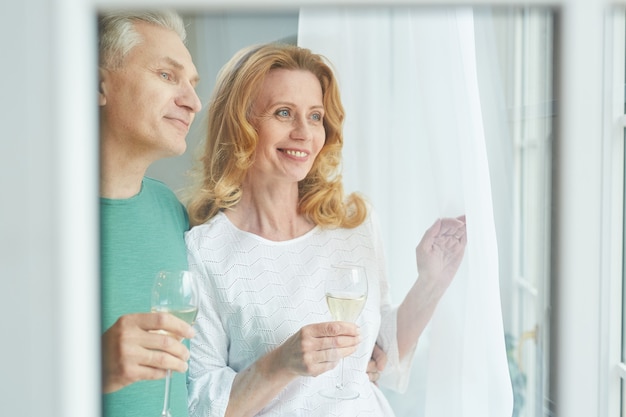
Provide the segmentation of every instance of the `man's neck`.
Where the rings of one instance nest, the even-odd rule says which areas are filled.
[[[124,199],[132,197],[138,194],[141,189],[142,180],[150,163],[149,162],[130,157],[123,152],[108,152],[104,149],[101,149],[100,184],[100,196],[105,198],[116,199]]]
[[[137,176],[128,176],[122,177],[118,175],[114,176],[106,176],[101,173],[100,184],[100,197],[112,199],[125,199],[130,198],[138,194],[141,189],[143,175]]]

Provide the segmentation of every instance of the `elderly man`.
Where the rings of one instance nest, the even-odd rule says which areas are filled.
[[[146,170],[156,160],[182,154],[186,148],[186,136],[196,113],[201,109],[201,103],[195,91],[198,75],[190,54],[184,43],[186,33],[181,17],[172,12],[120,13],[101,14],[99,21],[99,90],[101,173],[100,181],[102,297],[103,401],[105,416],[158,416],[163,406],[164,378],[168,369],[172,370],[170,410],[177,417],[187,416],[187,394],[185,376],[189,354],[187,346],[179,340],[193,336],[193,329],[180,319],[166,313],[150,313],[150,290],[157,272],[163,269],[186,269],[187,263],[183,234],[188,228],[187,212],[172,191],[159,181],[145,177]],[[177,337],[170,337],[154,330],[164,330]]]

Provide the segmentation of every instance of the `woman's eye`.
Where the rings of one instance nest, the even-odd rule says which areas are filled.
[[[321,121],[323,118],[323,116],[319,113],[315,113],[310,117],[315,121]]]
[[[289,111],[285,109],[280,109],[282,110],[278,110],[276,114],[281,117],[289,117],[290,115]]]

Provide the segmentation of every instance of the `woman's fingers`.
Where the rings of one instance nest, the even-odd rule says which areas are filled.
[[[291,367],[296,374],[315,376],[334,368],[341,359],[355,352],[360,341],[359,329],[355,324],[346,322],[328,322],[309,325],[304,327],[287,341],[282,347],[286,358],[285,365]]]

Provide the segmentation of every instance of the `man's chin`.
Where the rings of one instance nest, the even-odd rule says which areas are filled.
[[[180,145],[177,144],[163,150],[165,151],[162,154],[162,158],[171,158],[181,156],[185,153],[187,147],[186,143],[184,143]]]

